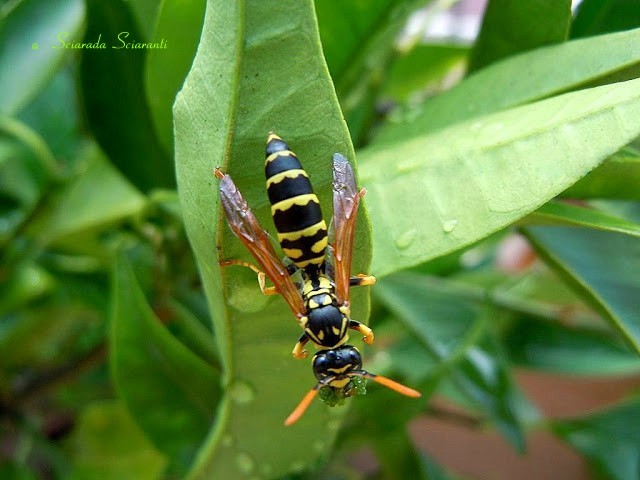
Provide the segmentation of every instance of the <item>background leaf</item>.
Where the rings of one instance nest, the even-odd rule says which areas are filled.
[[[640,319],[638,315],[640,292],[640,278],[637,274],[640,269],[640,239],[619,233],[568,227],[532,227],[525,230],[526,235],[543,258],[563,274],[598,310],[623,337],[636,352],[640,353]]]
[[[578,6],[571,29],[571,36],[575,38],[590,36],[601,33],[625,30],[637,27],[640,23],[640,10],[635,0],[583,0]]]
[[[74,460],[72,470],[69,478],[86,480],[91,479],[153,480],[160,476],[167,461],[155,450],[132,420],[122,405],[112,401],[88,406],[82,413],[78,421],[78,426],[66,445]]]
[[[533,0],[525,2],[513,2],[509,0],[489,0],[484,14],[482,27],[471,54],[469,64],[469,71],[478,70],[496,61],[525,51],[544,46],[563,42],[568,34],[571,17],[571,0]]]
[[[380,128],[376,143],[391,142],[410,138],[459,122],[500,110],[536,101],[590,84],[601,84],[603,79],[631,69],[640,62],[640,29],[569,42],[558,45],[542,48],[505,59],[470,76],[450,90],[430,100],[416,112],[411,112],[406,118],[400,117]],[[637,78],[631,74],[625,78]]]
[[[213,419],[220,399],[220,380],[219,373],[182,345],[162,326],[149,307],[131,269],[124,260],[119,260],[114,271],[114,293],[110,337],[110,358],[112,374],[120,396],[136,421],[155,446],[167,456],[176,469],[183,470],[189,466],[198,447],[204,438]]]
[[[632,419],[638,418],[640,414],[640,400],[636,397],[623,404],[604,412],[580,419],[554,423],[553,428],[555,433],[583,454],[594,468],[600,478],[620,480],[635,478],[640,470],[640,433]]]
[[[159,140],[167,153],[171,154],[173,150],[173,120],[172,109],[176,95],[181,87],[190,68],[199,42],[205,8],[206,0],[163,0],[159,8],[158,20],[153,37],[154,41],[166,40],[169,48],[162,50],[149,50],[145,66],[145,87],[150,110]]]
[[[111,47],[121,45],[118,36],[122,31],[130,34],[124,41],[138,41],[143,38],[138,31],[127,4],[120,0],[105,2],[97,0],[88,0],[88,22],[85,41],[95,43],[98,39],[106,45],[106,49],[88,49],[83,51],[81,66],[82,93],[87,120],[99,144],[112,161],[136,187],[145,192],[152,188],[171,187],[175,185],[173,164],[158,143],[145,99],[143,70],[146,49],[115,49]],[[117,87],[117,96],[112,94]]]
[[[0,7],[0,20],[3,24],[0,33],[0,112],[6,114],[15,114],[31,101],[48,83],[69,52],[59,43],[59,34],[67,42],[80,41],[86,5],[80,0],[25,0]],[[46,10],[46,15],[41,13]]]

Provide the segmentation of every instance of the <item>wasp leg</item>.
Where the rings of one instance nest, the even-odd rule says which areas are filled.
[[[363,335],[363,339],[365,343],[370,344],[374,343],[374,334],[372,330],[367,326],[359,322],[354,320],[350,320],[349,324],[349,328],[357,331]]]
[[[358,274],[358,275],[350,277],[350,286],[365,286],[372,285],[376,283],[376,277],[370,275],[362,274]]]
[[[220,267],[226,267],[234,265],[243,266],[251,269],[257,274],[258,278],[258,282],[261,290],[264,295],[276,295],[279,293],[274,286],[266,287],[266,274],[260,270],[254,265],[249,262],[244,261],[240,260],[228,260],[219,262]]]
[[[309,341],[310,340],[307,334],[303,333],[299,338],[297,343],[296,343],[292,352],[294,358],[298,359],[302,359],[308,357],[308,352],[304,348]]]

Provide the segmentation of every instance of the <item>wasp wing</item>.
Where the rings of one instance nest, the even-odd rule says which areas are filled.
[[[236,235],[251,253],[262,269],[274,285],[277,291],[284,297],[294,314],[299,318],[303,316],[305,312],[304,304],[300,293],[293,281],[287,269],[278,257],[271,243],[270,237],[260,224],[229,175],[225,174],[216,169],[216,175],[220,180],[219,190],[221,202],[225,212],[228,223]]]
[[[343,155],[336,153],[333,157],[333,219],[334,241],[333,247],[334,267],[334,281],[336,289],[336,296],[341,303],[349,302],[351,264],[358,206],[361,198],[365,193],[364,189],[359,191],[356,185],[354,172],[348,161]]]

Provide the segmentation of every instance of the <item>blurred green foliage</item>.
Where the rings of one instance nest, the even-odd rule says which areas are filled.
[[[399,39],[412,15],[426,4],[415,0],[287,0],[283,2],[202,0],[13,0],[0,3],[0,477],[9,479],[166,478],[451,478],[448,468],[416,448],[406,424],[431,412],[429,401],[435,393],[453,403],[470,426],[496,429],[517,451],[525,451],[529,431],[545,428],[584,456],[597,478],[630,479],[639,470],[638,395],[583,418],[548,421],[513,381],[514,368],[609,378],[640,373],[640,20],[632,1],[585,0],[572,15],[567,1],[510,2],[490,0],[478,39],[471,45],[450,39],[423,41],[424,28],[448,2],[431,2],[422,31]],[[218,259],[250,258],[220,217],[213,167],[219,166],[231,173],[264,226],[271,229],[262,171],[264,139],[271,128],[290,142],[310,174],[323,205],[331,205],[331,154],[342,151],[359,169],[359,182],[368,189],[357,230],[353,270],[374,273],[380,282],[369,291],[353,291],[353,318],[370,321],[376,332],[376,346],[364,348],[368,370],[391,375],[423,392],[419,401],[371,386],[369,393],[332,409],[317,401],[295,427],[283,428],[282,420],[313,382],[310,365],[289,358],[299,331],[283,299],[262,297],[251,272],[236,268],[219,271]],[[380,465],[375,473],[356,471],[349,458],[365,445],[372,449]],[[163,48],[111,49],[123,31],[130,42],[167,45]],[[518,234],[520,248],[509,248]]]

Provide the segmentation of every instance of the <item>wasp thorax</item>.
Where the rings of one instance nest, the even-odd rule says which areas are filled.
[[[338,307],[332,304],[314,307],[307,315],[308,320],[304,329],[313,342],[322,347],[329,348],[335,347],[346,341],[349,319],[340,311]]]

